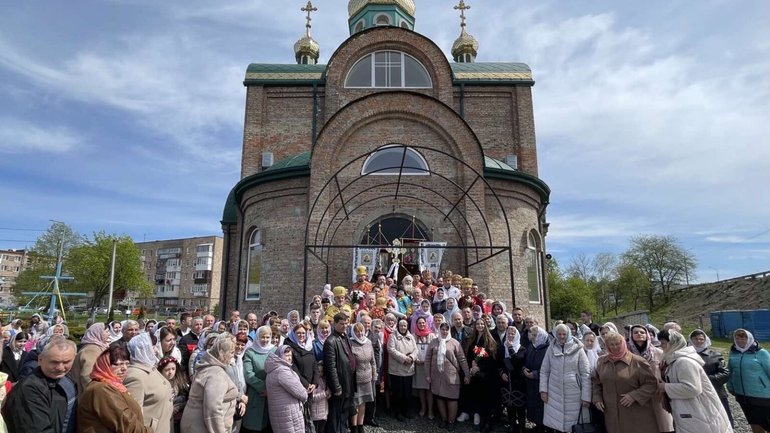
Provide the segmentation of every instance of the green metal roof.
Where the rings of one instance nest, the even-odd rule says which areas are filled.
[[[326,65],[320,64],[313,65],[297,64],[249,64],[243,85],[278,84],[288,83],[295,84],[311,84],[323,82],[323,76],[326,69]]]
[[[275,163],[270,167],[264,170],[265,172],[273,170],[277,170],[287,168],[305,166],[309,166],[310,162],[311,153],[310,151],[306,151],[296,155],[285,158]]]
[[[455,84],[533,84],[532,72],[528,65],[521,63],[510,63],[489,62],[485,63],[449,63],[453,73],[453,80]],[[324,84],[327,65],[323,64],[310,65],[294,64],[250,64],[247,68],[244,85],[285,84],[301,85]]]

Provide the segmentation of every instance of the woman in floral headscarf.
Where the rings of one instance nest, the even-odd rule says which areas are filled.
[[[153,429],[143,424],[142,409],[129,393],[123,382],[127,373],[129,361],[129,355],[122,346],[115,346],[106,350],[98,356],[90,373],[91,382],[87,385],[85,391],[80,394],[78,400],[77,431],[84,433],[112,432],[119,433],[153,433]]]
[[[276,347],[271,343],[272,331],[270,326],[264,325],[257,329],[257,337],[252,344],[246,351],[243,357],[244,371],[244,376],[247,386],[246,393],[248,398],[247,409],[242,422],[242,430],[255,431],[262,431],[268,426],[268,411],[266,393],[266,374],[265,363],[269,355]]]
[[[734,343],[731,348],[729,364],[730,376],[727,386],[729,391],[735,396],[743,411],[754,433],[770,430],[770,378],[770,353],[756,342],[752,333],[744,329],[738,329],[733,333]]]
[[[642,357],[648,362],[657,380],[661,382],[661,372],[660,367],[663,357],[663,351],[652,344],[652,339],[647,328],[638,324],[633,326],[629,329],[631,336],[627,343],[628,348],[631,353]],[[658,427],[660,432],[669,432],[674,431],[673,419],[670,413],[665,410],[662,396],[658,393],[651,403],[654,409]]]

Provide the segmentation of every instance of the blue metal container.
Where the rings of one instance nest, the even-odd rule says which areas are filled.
[[[753,334],[756,341],[770,341],[770,309],[764,309],[760,310],[747,310],[745,311],[735,310],[710,312],[710,316],[712,329],[712,334],[717,338],[731,338],[734,331],[740,328],[748,330]]]

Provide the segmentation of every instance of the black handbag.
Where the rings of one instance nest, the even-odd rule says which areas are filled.
[[[589,421],[586,423],[583,422],[583,418],[582,416],[583,412],[583,408],[581,408],[579,414],[578,423],[572,426],[571,431],[573,433],[600,433],[600,429],[592,423],[591,418],[589,412]]]

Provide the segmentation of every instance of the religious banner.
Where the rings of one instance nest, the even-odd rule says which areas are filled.
[[[437,278],[439,273],[445,247],[447,243],[445,242],[420,242],[419,263],[421,272],[426,270],[430,270],[434,278]]]
[[[365,266],[367,269],[367,275],[371,278],[376,268],[378,256],[378,248],[354,248],[354,254],[352,270],[352,281],[357,281],[357,275],[356,268],[359,266]]]

